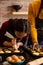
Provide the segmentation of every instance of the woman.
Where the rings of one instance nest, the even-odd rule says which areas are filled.
[[[38,43],[42,45],[43,45],[43,0],[37,0],[35,1],[30,3],[29,8],[28,14],[28,18],[30,25],[30,34],[32,39],[33,45],[33,46],[37,46],[38,44]]]
[[[6,46],[14,46],[16,43],[16,47],[17,45],[18,47],[23,45],[27,46],[25,45],[29,42],[28,38],[29,40],[29,31],[28,27],[29,29],[29,25],[27,21],[28,20],[22,19],[13,19],[15,20],[11,19],[8,21],[3,23],[2,28],[1,26],[0,37],[0,45],[3,46],[3,45]],[[15,38],[11,39],[5,36],[6,32],[6,31],[13,35],[13,36]],[[18,42],[19,42],[19,43],[18,44]]]

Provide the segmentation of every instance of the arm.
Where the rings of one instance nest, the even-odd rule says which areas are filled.
[[[4,35],[6,31],[8,24],[8,22],[4,22],[1,27],[0,32],[0,45],[3,46],[3,42],[5,41],[5,36]]]
[[[3,43],[4,46],[12,46],[11,42],[5,41]]]
[[[35,19],[33,10],[32,5],[30,2],[28,14],[28,18],[30,26],[30,33],[32,40],[33,43],[38,43],[37,36],[37,29],[35,27]]]
[[[11,42],[7,41],[4,41],[3,44],[5,46],[12,46],[13,47],[16,43],[16,38],[12,38],[14,39],[11,39]]]

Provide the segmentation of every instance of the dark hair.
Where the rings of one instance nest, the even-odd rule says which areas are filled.
[[[11,24],[13,28],[13,30],[20,31],[18,32],[23,32],[23,31],[28,33],[29,31],[29,24],[27,20],[25,19],[15,19],[11,21]]]

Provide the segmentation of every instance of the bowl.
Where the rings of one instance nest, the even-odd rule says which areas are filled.
[[[23,6],[17,5],[12,5],[12,7],[16,12],[20,10],[22,7]]]
[[[25,61],[25,59],[20,62],[13,62],[7,61],[12,65],[20,65],[24,63]]]

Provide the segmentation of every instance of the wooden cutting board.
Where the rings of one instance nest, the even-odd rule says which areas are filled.
[[[27,63],[26,65],[39,65],[43,63],[43,57],[40,58],[35,60]]]

